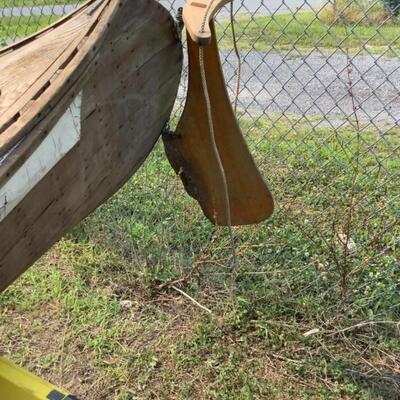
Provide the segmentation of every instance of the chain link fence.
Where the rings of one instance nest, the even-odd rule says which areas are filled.
[[[400,267],[399,263],[400,221],[400,34],[399,3],[395,1],[367,0],[261,0],[234,1],[236,40],[241,56],[240,92],[238,102],[238,118],[255,158],[275,196],[276,210],[273,219],[258,226],[234,228],[239,257],[239,270],[231,272],[229,242],[223,230],[214,228],[205,220],[196,204],[184,193],[180,182],[169,167],[159,144],[142,168],[122,190],[78,228],[79,234],[118,245],[119,251],[139,264],[148,266],[152,280],[165,283],[196,275],[200,287],[221,288],[234,276],[238,298],[251,284],[266,308],[266,318],[295,320],[306,329],[321,326],[333,329],[353,326],[361,321],[370,321],[372,330],[365,334],[374,340],[382,335],[398,340],[399,331],[394,322],[400,320]],[[48,24],[78,6],[59,0],[0,0],[0,39],[3,46]],[[224,71],[229,92],[233,97],[237,76],[237,62],[233,48],[229,9],[225,8],[217,17],[217,28]],[[357,372],[362,378],[374,377],[398,389],[400,385],[399,359]],[[187,74],[185,68],[172,122],[178,118],[184,102]],[[163,4],[174,13],[183,2],[163,0]],[[354,342],[361,354],[361,346]]]

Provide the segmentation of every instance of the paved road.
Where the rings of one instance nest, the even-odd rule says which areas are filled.
[[[353,109],[348,89],[348,66],[346,56],[340,55],[333,55],[328,58],[315,54],[303,58],[299,57],[291,58],[284,54],[249,52],[242,55],[242,85],[239,101],[239,108],[246,111],[252,116],[272,113],[301,116],[312,119],[316,123],[326,126],[337,127],[342,125],[352,113]],[[398,59],[386,59],[369,56],[352,57],[350,66],[353,85],[352,91],[358,106],[358,117],[364,123],[370,123],[384,129],[400,125],[400,63]],[[229,87],[234,87],[235,82],[233,78],[235,59],[231,53],[225,53],[224,73]],[[183,100],[185,95],[182,87],[178,97]]]
[[[307,10],[310,6],[313,7],[318,8],[322,1],[323,0],[285,0],[285,2],[274,0],[266,0],[262,1],[258,0],[245,0],[241,1],[235,0],[234,3],[236,12],[256,12],[264,14],[279,13],[295,11],[296,9]],[[6,17],[11,16],[28,16],[33,15],[37,16],[44,15],[61,15],[70,12],[76,8],[77,4],[69,4],[65,5],[47,5],[43,6],[4,8],[0,9],[0,16]],[[173,9],[176,13],[177,8],[184,4],[185,0],[178,0],[173,3]],[[161,0],[160,2],[165,5],[166,8],[170,9],[171,5],[171,0]],[[227,13],[225,10],[222,14]]]
[[[0,10],[0,17],[8,17],[13,16],[17,17],[22,16],[38,16],[45,15],[43,16],[59,15],[63,15],[72,11],[79,6],[76,4],[68,4],[64,5],[52,5],[34,6],[30,7],[26,6],[24,7],[2,8]]]
[[[242,82],[246,84],[240,96],[241,108],[252,109],[256,112],[275,112],[308,116],[324,116],[326,123],[336,126],[340,125],[353,111],[349,90],[348,79],[348,63],[345,55],[332,55],[327,58],[316,54],[302,58],[289,58],[285,55],[273,53],[265,55],[255,52],[243,55],[243,69]],[[395,126],[400,124],[400,61],[396,59],[387,59],[370,56],[358,56],[352,58],[350,66],[353,87],[352,91],[358,107],[358,116],[365,122],[370,122],[377,125]],[[233,77],[233,71],[231,65],[235,65],[235,61],[232,55],[228,55],[224,68],[227,81]]]
[[[234,0],[234,9],[238,12],[250,12],[252,13],[257,12],[263,14],[290,12],[296,11],[298,9],[305,10],[311,7],[318,8],[324,0],[284,0],[286,1],[278,0]],[[178,0],[174,2],[173,7],[174,11],[176,11],[178,7],[182,6],[186,2],[183,0]],[[160,2],[170,9],[170,0],[161,0]],[[222,14],[227,13],[227,11],[222,10]]]
[[[300,57],[292,58],[285,54],[249,52],[243,55],[243,73],[242,80],[245,84],[240,96],[240,105],[242,109],[249,109],[253,113],[274,112],[301,115],[309,117],[318,115],[324,116],[326,124],[340,125],[352,111],[351,100],[348,94],[346,56],[336,55],[323,58],[316,53],[304,58]],[[398,59],[387,60],[370,56],[360,56],[352,58],[352,79],[354,83],[353,93],[359,105],[359,114],[362,120],[381,125],[398,125],[400,121],[400,63]],[[47,6],[30,8],[31,12],[40,15],[43,11],[51,13],[61,13],[72,10],[73,6]],[[235,61],[232,54],[225,54],[227,61],[223,66],[228,82],[232,77]],[[278,6],[277,0],[263,0],[264,10],[283,12],[285,8]],[[260,6],[260,0],[245,0],[244,3],[249,10],[254,11]],[[293,8],[304,5],[304,0],[285,0],[285,4]],[[320,5],[321,0],[309,0],[307,4]],[[173,4],[177,9],[184,0],[178,0]],[[24,7],[19,15],[25,15]],[[185,95],[181,89],[181,97]],[[168,0],[163,2],[169,4]]]

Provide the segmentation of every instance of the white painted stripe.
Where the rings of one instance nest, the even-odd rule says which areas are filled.
[[[50,132],[18,170],[14,174],[0,189],[0,223],[40,181],[76,144],[80,138],[81,93],[79,93],[72,103]]]

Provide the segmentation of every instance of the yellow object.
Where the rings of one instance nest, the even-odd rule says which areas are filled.
[[[67,394],[61,389],[45,381],[20,367],[17,366],[0,356],[0,399],[3,400],[79,400],[75,397]]]

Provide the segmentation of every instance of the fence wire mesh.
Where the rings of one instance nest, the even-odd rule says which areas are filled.
[[[72,233],[118,245],[119,252],[136,264],[145,265],[144,271],[157,285],[183,281],[196,277],[196,284],[215,293],[229,281],[235,288],[237,297],[245,297],[246,288],[252,287],[256,300],[264,305],[265,315],[248,316],[259,321],[290,319],[306,330],[321,326],[333,332],[365,320],[372,323],[364,335],[374,341],[383,335],[398,340],[399,327],[392,323],[400,320],[400,267],[399,263],[400,171],[400,36],[399,3],[395,1],[365,0],[303,0],[263,1],[243,0],[234,2],[234,17],[242,69],[238,102],[238,118],[255,158],[275,196],[276,210],[273,219],[258,226],[234,228],[239,257],[239,271],[231,271],[229,241],[223,230],[212,227],[203,217],[196,203],[185,194],[179,180],[170,169],[159,144],[141,169],[123,189]],[[0,0],[0,39],[3,46],[34,32],[79,6],[60,0]],[[233,98],[237,76],[237,64],[232,42],[229,9],[225,7],[217,17],[217,29],[224,72],[229,93]],[[353,372],[355,376],[385,383],[396,391],[400,389],[398,354],[388,360]],[[185,67],[172,122],[177,120],[184,104],[187,76]],[[163,0],[163,4],[174,13],[183,2]],[[213,305],[214,298],[210,293],[206,299]],[[358,350],[362,354],[362,344],[354,342]]]

